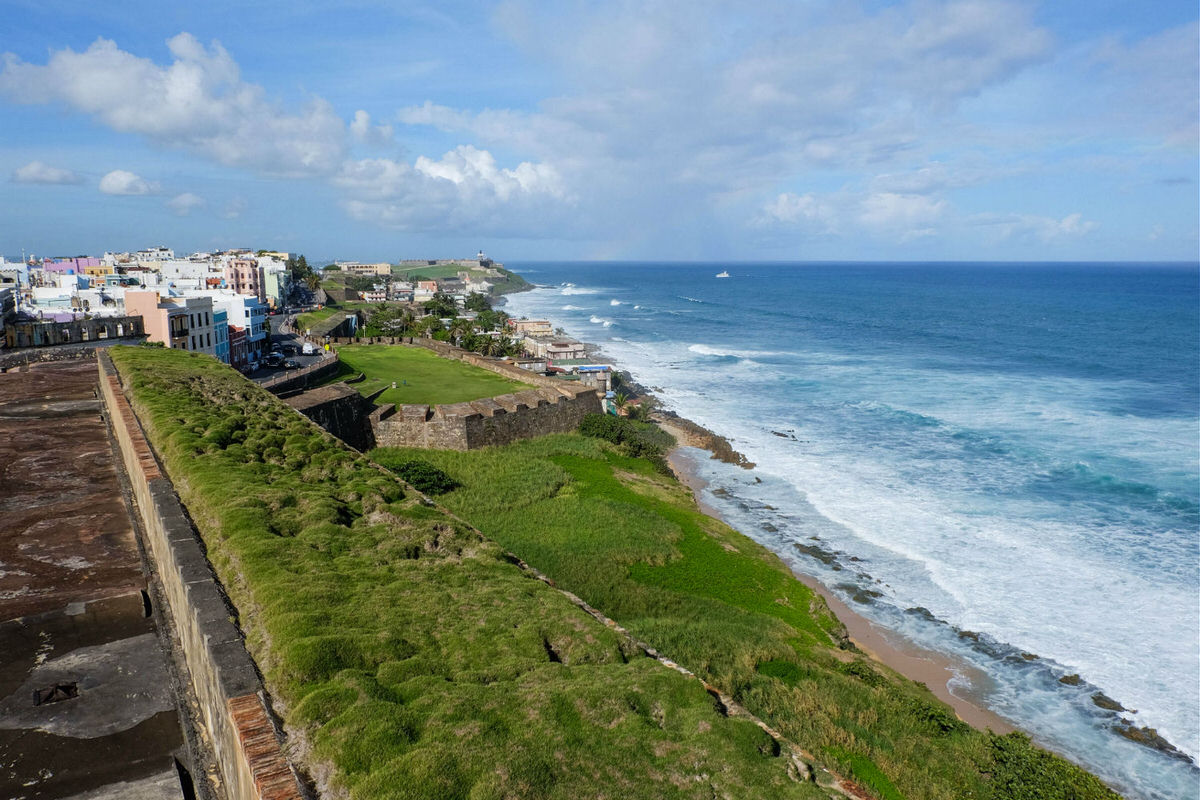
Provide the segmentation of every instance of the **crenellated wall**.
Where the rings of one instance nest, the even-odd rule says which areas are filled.
[[[277,732],[267,712],[263,686],[197,536],[168,479],[164,476],[123,390],[110,356],[102,351],[98,355],[101,391],[134,492],[143,528],[144,546],[154,565],[172,613],[203,722],[222,773],[221,777],[228,800],[299,800],[303,797],[297,777],[283,754]]]
[[[462,450],[507,444],[520,440],[553,433],[575,431],[585,414],[602,412],[599,396],[593,389],[575,386],[557,387],[541,388],[468,402],[435,406],[421,405],[383,406],[374,410],[369,417],[376,445]]]

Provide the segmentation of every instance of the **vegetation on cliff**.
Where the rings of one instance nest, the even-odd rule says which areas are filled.
[[[328,436],[281,402],[209,357],[187,352],[117,347],[111,351],[138,414],[205,541],[211,561],[240,614],[239,623],[305,765],[330,798],[594,798],[824,797],[818,786],[797,782],[775,742],[750,721],[726,718],[700,683],[645,657],[627,639],[592,618],[559,592],[518,569],[498,545],[421,499],[397,478]],[[522,463],[505,480],[531,499],[561,490],[536,469],[521,479]],[[643,551],[667,564],[669,551],[652,532],[638,537]],[[600,443],[568,436],[583,464],[594,462]],[[807,634],[816,642],[827,636],[819,626]]]
[[[838,772],[853,778],[867,793],[882,798],[994,799],[1108,798],[1115,797],[1096,777],[1033,745],[1021,734],[998,736],[969,728],[926,689],[846,647],[844,630],[820,598],[793,577],[781,560],[754,542],[699,511],[688,491],[649,460],[632,457],[629,443],[644,437],[634,423],[590,420],[587,437],[559,435],[481,451],[459,452],[385,448],[372,451],[371,458],[388,466],[419,458],[437,466],[462,485],[438,498],[452,511],[662,652],[721,689]]]

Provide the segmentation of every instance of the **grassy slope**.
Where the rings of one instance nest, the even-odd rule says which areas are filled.
[[[1020,735],[997,737],[969,729],[924,688],[864,658],[836,648],[842,630],[821,601],[764,548],[698,511],[689,493],[674,480],[658,474],[647,462],[622,456],[609,445],[575,435],[550,437],[472,453],[381,448],[370,455],[384,465],[414,458],[434,463],[464,485],[441,499],[452,510],[659,649],[732,695],[796,742],[883,798],[1084,798],[1113,796],[1093,776],[1033,747]]]
[[[346,375],[365,373],[366,380],[352,385],[363,394],[368,395],[396,381],[397,387],[383,392],[380,403],[415,403],[438,404],[462,402],[525,390],[533,387],[465,363],[441,357],[425,349],[390,345],[345,345],[336,348],[345,374],[335,379],[343,380]]]
[[[817,787],[792,781],[771,740],[751,723],[722,717],[700,684],[637,654],[622,639],[569,603],[560,593],[518,571],[495,544],[416,499],[393,477],[333,440],[276,399],[210,358],[180,351],[117,347],[111,351],[144,425],[206,541],[210,558],[240,613],[248,644],[290,729],[312,744],[306,764],[315,774],[328,773],[335,793],[361,798],[595,798],[821,797]]]
[[[337,308],[328,307],[301,314],[296,317],[295,329],[302,333],[309,328],[313,327],[317,323],[329,318],[341,310]]]

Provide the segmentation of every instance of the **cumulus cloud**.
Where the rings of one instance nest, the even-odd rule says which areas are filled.
[[[500,168],[490,152],[470,146],[460,146],[436,160],[421,156],[412,164],[389,159],[366,159],[348,163],[334,181],[347,196],[346,208],[356,218],[403,230],[414,230],[434,225],[442,229],[504,232],[544,225],[549,216],[573,202],[556,171],[548,165],[523,162],[513,169]]]
[[[158,184],[147,180],[134,173],[124,170],[113,170],[102,177],[99,184],[99,189],[103,194],[113,195],[130,196],[156,194],[159,189]]]
[[[83,53],[68,49],[53,52],[45,66],[26,63],[10,53],[4,55],[0,81],[0,94],[18,102],[30,104],[58,103],[94,117],[114,130],[143,135],[156,144],[195,151],[220,163],[280,175],[329,174],[338,168],[345,151],[345,126],[326,101],[315,97],[303,110],[289,113],[267,97],[262,87],[242,81],[237,63],[218,42],[207,48],[188,33],[181,33],[167,42],[174,61],[165,67],[120,49],[115,42],[100,37]]]
[[[349,127],[350,131],[356,140],[369,144],[382,145],[391,142],[394,135],[394,131],[391,125],[372,125],[369,113],[364,110],[357,110]]]
[[[16,183],[56,185],[68,185],[79,184],[83,182],[83,178],[71,170],[50,166],[40,161],[34,160],[14,170],[10,180]]]
[[[177,195],[169,200],[166,204],[169,209],[175,214],[179,216],[188,216],[194,211],[202,208],[207,205],[207,201],[203,198],[193,193],[186,192]]]

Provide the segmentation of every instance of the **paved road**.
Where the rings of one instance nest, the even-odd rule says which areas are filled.
[[[293,332],[289,333],[280,332],[282,324],[291,315],[276,315],[268,317],[270,329],[270,343],[274,346],[292,345],[295,349],[296,355],[286,357],[295,362],[301,367],[306,367],[322,359],[320,354],[306,356],[302,354],[303,339]],[[282,368],[273,368],[264,366],[254,372],[248,377],[259,384],[288,371]]]

